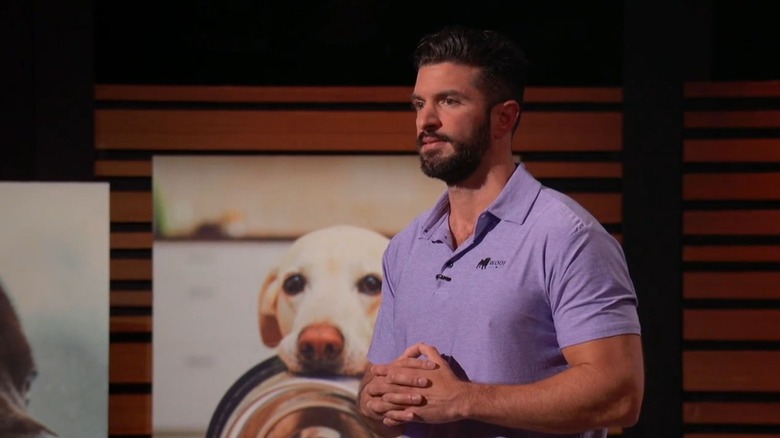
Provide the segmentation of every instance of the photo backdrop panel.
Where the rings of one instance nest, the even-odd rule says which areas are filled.
[[[300,236],[336,225],[350,225],[377,232],[383,250],[385,240],[405,227],[414,217],[430,207],[445,189],[443,183],[424,177],[417,156],[356,156],[153,157],[155,239],[153,248],[154,278],[154,343],[153,424],[155,436],[203,436],[216,409],[228,389],[252,369],[275,356],[278,348],[265,344],[260,334],[258,307],[260,293],[282,259]],[[374,251],[375,270],[381,272],[381,251]]]
[[[401,230],[416,215],[429,208],[445,188],[444,184],[421,174],[418,156],[273,156],[251,157],[157,157],[153,161],[156,231],[159,237],[176,238],[196,238],[222,235],[235,238],[294,238],[312,230],[329,225],[348,224],[374,229],[385,235],[392,235]]]
[[[106,437],[108,432],[109,264],[109,186],[105,183],[0,183],[0,203],[6,207],[0,214],[0,267],[0,281],[14,308],[35,360],[38,374],[28,394],[30,415],[61,437]],[[2,362],[13,358],[0,358],[0,366],[6,366]]]

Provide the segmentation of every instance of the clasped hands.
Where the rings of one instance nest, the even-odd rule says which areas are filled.
[[[430,423],[441,423],[455,421],[460,419],[462,404],[468,383],[461,380],[454,373],[446,360],[434,346],[419,343],[410,347],[400,356],[391,363],[371,366],[370,372],[373,376],[365,385],[360,394],[360,409],[365,416],[381,422],[388,427],[395,427],[411,421]]]

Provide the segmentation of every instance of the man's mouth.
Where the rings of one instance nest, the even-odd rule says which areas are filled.
[[[433,136],[427,135],[429,136],[423,136],[418,139],[418,149],[422,152],[427,149],[432,148],[440,144],[449,141],[446,138],[438,136]]]

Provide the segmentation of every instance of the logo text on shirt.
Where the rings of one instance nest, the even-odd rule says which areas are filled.
[[[488,268],[498,268],[504,266],[507,262],[503,260],[493,260],[489,257],[487,257],[481,260],[480,260],[478,264],[476,265],[476,269],[480,269],[484,270]]]

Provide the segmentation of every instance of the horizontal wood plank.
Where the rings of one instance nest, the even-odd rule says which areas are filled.
[[[152,197],[151,192],[113,192],[112,196],[111,217],[112,222],[151,222],[153,214],[152,209]],[[570,195],[585,207],[602,223],[619,223],[622,218],[621,194],[579,193],[574,193]]]
[[[109,376],[110,383],[134,383],[151,384],[152,380],[152,347],[151,343],[122,343],[112,342],[109,348],[110,357]]]
[[[777,366],[780,362],[780,351],[684,351],[683,356],[683,386],[685,391],[737,391],[760,392],[780,392],[780,375],[777,371]]]
[[[196,85],[190,86],[120,85],[103,84],[95,86],[94,98],[99,101],[193,102],[238,102],[261,103],[408,103],[413,86],[333,86],[329,87],[315,86],[208,86]],[[618,87],[530,87],[525,90],[524,102],[577,102],[618,103],[622,101],[622,89]]]
[[[246,110],[226,111],[191,110],[98,110],[96,114],[96,144],[98,149],[167,150],[251,150],[255,151],[272,150],[328,151],[361,150],[414,151],[414,114],[410,112],[350,111],[250,111]]]
[[[685,128],[773,128],[780,127],[780,111],[774,110],[732,110],[728,111],[689,111],[684,114],[684,124]]]
[[[780,245],[706,245],[704,246],[685,246],[683,249],[683,260],[687,262],[693,261],[702,262],[780,262]]]
[[[334,86],[330,87],[318,86],[214,86],[192,85],[104,85],[95,86],[95,101],[135,101],[158,102],[206,102],[275,103],[408,103],[412,86]]]
[[[522,115],[518,133],[514,137],[513,150],[520,153],[534,151],[567,152],[589,151],[602,152],[613,152],[622,150],[622,114],[618,112],[529,112]]]
[[[618,194],[574,193],[569,195],[585,208],[598,220],[602,223],[608,223],[614,224],[622,222],[622,196]]]
[[[166,110],[97,110],[95,117],[97,150],[130,150],[245,151],[368,152],[414,152],[414,114],[410,112],[354,111],[328,111]],[[514,148],[519,151],[618,151],[622,145],[622,115],[617,112],[530,112],[523,115],[520,129],[523,134],[515,136]]]
[[[750,98],[773,97],[780,97],[780,81],[776,80],[770,80],[768,81],[726,81],[722,82],[706,81],[686,82],[684,85],[684,96],[687,98]]]
[[[622,163],[604,162],[578,162],[556,161],[554,162],[524,162],[528,170],[538,178],[622,178]],[[152,160],[116,161],[106,160],[96,162],[97,175],[103,177],[152,177]]]
[[[153,234],[150,232],[111,232],[110,237],[110,245],[111,249],[151,249],[153,242]]]
[[[780,200],[780,173],[698,173],[683,175],[683,196],[685,200]]]
[[[109,397],[109,434],[118,436],[125,435],[150,435],[152,432],[152,394],[111,394]]]
[[[623,100],[623,89],[620,87],[528,87],[524,93],[524,101],[528,103],[543,102],[547,103],[556,102],[566,103],[570,102],[597,103],[621,103]]]
[[[110,277],[112,281],[123,280],[152,280],[152,259],[115,259],[110,260]]]
[[[98,160],[95,164],[95,175],[99,177],[150,177],[152,174],[152,164],[151,160]]]
[[[137,316],[110,316],[110,329],[111,333],[151,333],[152,329],[152,317],[148,315],[141,315]]]
[[[683,418],[685,423],[696,424],[747,424],[780,425],[780,403],[728,402],[686,402],[683,406]]]
[[[573,162],[558,161],[554,162],[525,162],[526,168],[537,178],[618,178],[622,177],[622,165],[619,163],[595,162]]]
[[[110,303],[111,307],[152,307],[152,291],[123,291],[110,291]]]
[[[683,158],[685,163],[704,162],[738,163],[743,162],[780,162],[780,139],[773,139],[690,139],[684,141]]]
[[[110,195],[110,217],[112,222],[151,222],[153,214],[152,196],[150,191],[134,191],[120,192],[112,191]]]
[[[686,211],[683,215],[683,233],[688,235],[780,235],[780,210],[728,210],[726,211]]]
[[[780,310],[770,309],[753,309],[749,310],[737,309],[685,309],[683,320],[684,340],[742,341],[780,341]]]
[[[780,299],[780,273],[776,272],[685,272],[683,276],[683,293],[685,299]]]

